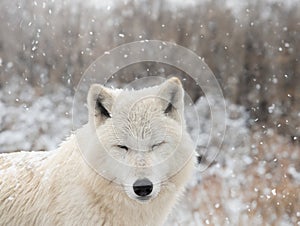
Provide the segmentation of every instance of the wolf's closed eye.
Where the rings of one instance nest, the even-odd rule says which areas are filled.
[[[151,149],[153,150],[161,145],[165,143],[165,141],[161,141],[163,142],[160,142],[156,144],[152,145]]]
[[[117,145],[117,147],[125,150],[128,151],[128,147],[123,145]]]

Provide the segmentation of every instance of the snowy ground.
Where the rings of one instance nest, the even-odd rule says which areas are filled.
[[[189,109],[187,111],[187,120],[190,133],[194,136],[200,135],[198,142],[198,152],[204,154],[200,165],[188,187],[187,193],[171,215],[166,225],[289,225],[300,225],[300,156],[299,148],[292,145],[285,139],[275,134],[270,130],[254,132],[247,128],[247,115],[243,108],[227,102],[227,116],[221,115],[216,119],[216,123],[225,120],[227,129],[222,148],[217,158],[209,167],[206,161],[211,153],[218,151],[219,136],[211,133],[213,141],[208,149],[206,145],[210,135],[211,120],[210,116],[210,109],[204,97],[196,103],[195,107],[200,119],[200,131],[194,129],[193,122]],[[20,150],[50,150],[55,148],[70,132],[72,128],[71,112],[72,108],[72,96],[68,89],[57,86],[57,92],[43,96],[38,96],[36,90],[13,76],[0,90],[0,152]],[[220,100],[217,100],[212,110],[217,112]]]

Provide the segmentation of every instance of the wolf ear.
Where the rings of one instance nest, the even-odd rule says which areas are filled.
[[[159,96],[162,100],[162,104],[164,113],[168,116],[178,121],[179,121],[181,116],[183,116],[184,98],[184,94],[182,85],[180,81],[177,77],[172,77],[160,85],[161,87],[159,92]]]
[[[88,101],[89,118],[89,122],[94,123],[95,121],[96,125],[98,125],[102,123],[107,119],[111,117],[111,110],[113,103],[114,98],[113,91],[110,89],[98,84],[93,84],[90,88],[88,94],[87,103]]]

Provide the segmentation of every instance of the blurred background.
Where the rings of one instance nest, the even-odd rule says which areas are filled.
[[[228,116],[220,115],[219,120],[226,120],[227,132],[219,155],[212,165],[204,172],[197,171],[188,189],[187,195],[170,217],[166,225],[300,225],[300,151],[299,146],[300,130],[300,1],[260,0],[247,1],[229,0],[225,1],[217,0],[182,1],[176,0],[141,0],[89,1],[69,0],[63,1],[1,0],[0,8],[0,152],[9,152],[19,150],[41,150],[45,151],[53,149],[69,134],[72,128],[72,102],[76,87],[85,70],[96,58],[115,47],[133,41],[152,39],[174,42],[190,49],[202,57],[217,78],[223,90],[226,101]],[[114,84],[125,84],[134,79],[147,76],[168,76],[175,72],[180,77],[185,74],[172,67],[151,62],[145,62],[122,70],[114,76]],[[204,140],[209,135],[210,111],[204,95],[191,80],[183,80],[183,85],[193,99],[201,121],[201,136]],[[188,108],[186,114],[190,133],[194,133],[191,117]],[[200,139],[197,150],[201,154],[203,147]],[[218,111],[219,99],[212,110]],[[205,147],[209,151],[217,147]],[[204,156],[200,164],[205,164]]]

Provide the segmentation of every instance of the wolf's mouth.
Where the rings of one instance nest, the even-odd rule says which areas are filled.
[[[152,196],[150,195],[150,196],[138,197],[136,198],[140,201],[145,202],[151,199]]]

